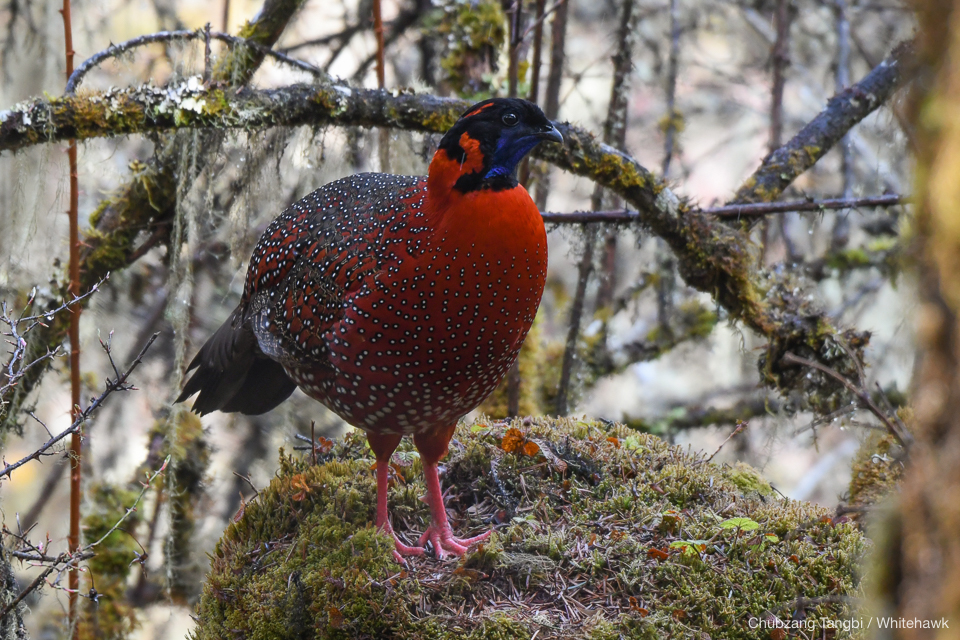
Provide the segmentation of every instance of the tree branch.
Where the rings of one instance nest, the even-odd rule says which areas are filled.
[[[854,126],[883,104],[907,79],[904,72],[914,54],[914,45],[908,41],[897,46],[893,52],[859,82],[839,93],[829,100],[826,107],[791,140],[768,155],[751,177],[746,180],[737,192],[732,203],[770,202],[778,198],[785,188],[820,159]]]
[[[745,219],[783,213],[800,212],[808,212],[817,213],[828,210],[896,206],[910,203],[910,198],[894,194],[856,198],[837,198],[829,199],[765,203],[737,204],[693,210],[690,212],[725,219]],[[610,211],[580,211],[569,213],[559,213],[547,212],[541,213],[546,224],[611,223],[616,224],[642,221],[642,217],[638,212],[627,210],[614,210]]]

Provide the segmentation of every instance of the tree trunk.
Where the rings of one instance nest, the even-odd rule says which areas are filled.
[[[911,452],[900,501],[885,527],[880,557],[883,567],[879,580],[881,614],[907,619],[936,620],[945,617],[953,630],[960,622],[960,352],[957,339],[960,332],[960,165],[960,42],[953,36],[960,27],[960,0],[916,0],[920,29],[917,81],[909,105],[917,156],[917,240],[919,305],[917,331],[920,351],[913,399],[915,443]],[[898,638],[932,638],[937,632],[919,629],[901,629]]]

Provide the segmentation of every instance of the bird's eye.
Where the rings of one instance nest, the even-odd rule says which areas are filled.
[[[506,126],[511,127],[515,126],[520,121],[517,115],[513,113],[507,113],[502,117],[502,121]]]

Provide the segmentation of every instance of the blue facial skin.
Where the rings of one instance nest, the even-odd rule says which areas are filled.
[[[498,141],[492,160],[491,169],[484,175],[485,179],[507,175],[513,175],[520,161],[542,141],[542,137],[532,133],[519,131],[507,131]]]

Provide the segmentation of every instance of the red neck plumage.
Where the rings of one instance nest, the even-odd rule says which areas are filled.
[[[465,133],[461,137],[459,143],[464,152],[464,158],[463,163],[451,158],[446,150],[438,149],[433,158],[429,167],[427,183],[427,199],[428,207],[432,212],[441,213],[457,203],[465,195],[454,187],[461,176],[483,170],[484,166],[484,160],[478,142]]]

